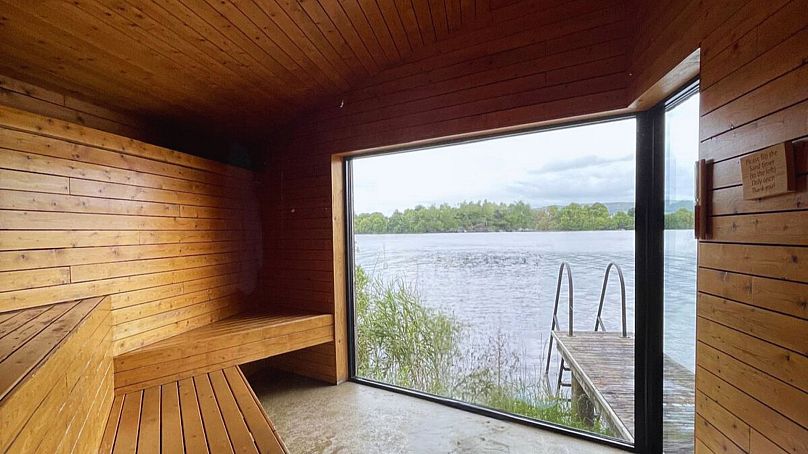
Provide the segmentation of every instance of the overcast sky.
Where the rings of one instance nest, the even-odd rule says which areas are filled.
[[[618,202],[633,202],[635,182],[635,119],[626,120],[534,133],[396,154],[354,159],[353,165],[354,179],[354,205],[356,213],[381,212],[388,215],[395,211],[422,205],[457,204],[464,201],[486,200],[509,203],[522,200],[538,207],[571,203]],[[682,158],[682,165],[675,166],[682,181],[668,186],[678,190],[674,198],[692,198],[692,170],[694,158]],[[680,150],[697,144],[697,130],[686,124],[692,115],[677,115],[679,125],[671,132]],[[696,122],[699,104],[695,101]],[[689,135],[680,132],[689,129]]]

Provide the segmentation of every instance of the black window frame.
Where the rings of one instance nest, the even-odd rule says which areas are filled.
[[[361,154],[343,159],[346,259],[345,263],[346,301],[349,381],[419,398],[493,418],[551,431],[632,452],[645,453],[661,453],[663,437],[663,366],[664,272],[664,194],[665,158],[665,112],[698,91],[698,79],[694,79],[671,96],[645,111],[524,129],[513,132],[488,134],[468,139],[439,141],[425,146],[404,145],[373,153]],[[355,350],[353,196],[352,160],[356,158],[416,151],[484,140],[622,120],[629,118],[636,118],[635,230],[635,423],[633,444],[556,424],[525,417],[357,376]]]

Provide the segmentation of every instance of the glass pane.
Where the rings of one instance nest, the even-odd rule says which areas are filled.
[[[630,119],[352,160],[356,354],[357,376],[628,441],[633,437],[634,278],[635,120]],[[570,337],[567,274],[561,281],[560,296],[556,296],[560,265],[568,262],[574,278],[574,336]],[[619,267],[612,267],[600,323],[596,323],[605,271],[612,261]],[[625,279],[625,337],[619,270]],[[557,323],[550,343],[555,300],[558,298]]]
[[[694,212],[694,163],[698,158],[699,98],[697,93],[666,112],[666,172],[665,176],[664,299],[665,314],[664,323],[664,354],[663,373],[664,379],[663,438],[664,452],[669,453],[689,453],[693,451],[695,349],[697,245],[693,232]]]

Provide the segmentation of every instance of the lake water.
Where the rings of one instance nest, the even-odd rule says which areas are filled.
[[[575,330],[593,330],[605,269],[609,262],[615,262],[622,268],[626,282],[628,330],[633,333],[635,304],[643,304],[634,300],[634,231],[600,231],[590,232],[449,233],[439,234],[355,235],[356,262],[372,275],[387,280],[403,279],[416,287],[425,305],[452,315],[464,325],[464,342],[466,349],[501,332],[507,335],[512,350],[519,354],[523,365],[539,369],[546,354],[559,266],[562,261],[569,262],[573,273],[575,306],[574,320]],[[696,243],[690,230],[665,231],[666,250],[665,329],[666,353],[693,372],[695,368],[695,311]],[[617,276],[613,271],[602,316],[608,331],[620,330],[620,294]],[[558,315],[562,328],[567,327],[566,284],[564,284]]]

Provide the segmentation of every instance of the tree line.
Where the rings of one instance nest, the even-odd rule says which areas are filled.
[[[606,205],[601,203],[587,204],[572,203],[565,206],[552,206],[540,208],[533,208],[527,203],[520,201],[508,204],[486,201],[464,202],[456,206],[446,204],[427,206],[420,205],[403,211],[397,210],[388,217],[380,212],[356,214],[353,219],[353,231],[358,234],[418,233],[479,232],[558,231],[628,230],[634,230],[634,208],[610,213]],[[665,229],[688,229],[693,228],[694,219],[692,210],[681,208],[674,212],[665,214]]]

